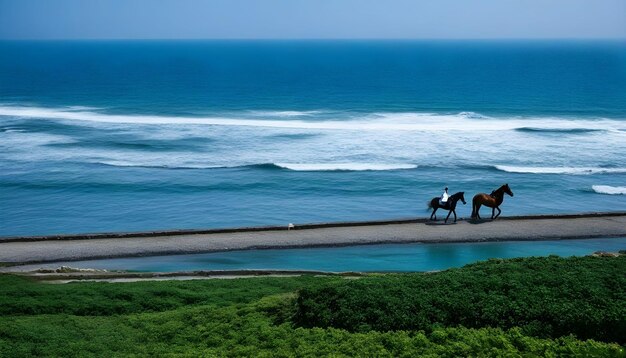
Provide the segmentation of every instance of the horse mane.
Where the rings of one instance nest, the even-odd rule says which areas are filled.
[[[505,185],[502,185],[498,188],[492,191],[489,195],[493,197],[496,197],[496,195],[502,195],[504,198],[504,194],[505,190],[504,188],[508,186],[508,184],[503,184]]]
[[[451,200],[457,201],[461,199],[464,195],[464,192],[458,192],[452,195],[451,194],[449,201],[453,201]]]

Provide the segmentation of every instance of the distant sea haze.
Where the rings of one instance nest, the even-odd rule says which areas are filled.
[[[626,210],[626,43],[604,41],[529,42],[379,41],[122,41],[26,42],[0,42],[0,216],[0,236],[221,227],[427,216],[426,202],[448,186],[451,193],[464,190],[469,203],[476,192],[488,192],[508,182],[516,196],[503,202],[503,215]],[[461,218],[470,216],[470,204],[457,210]]]

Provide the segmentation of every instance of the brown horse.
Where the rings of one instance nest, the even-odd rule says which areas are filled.
[[[504,193],[508,194],[509,196],[513,197],[514,195],[510,188],[508,184],[504,184],[499,188],[493,191],[491,194],[481,193],[478,194],[473,197],[473,208],[471,217],[477,219],[481,219],[479,212],[482,205],[492,208],[492,215],[491,219],[496,219],[501,213],[499,207],[502,203],[504,198]],[[498,210],[498,214],[494,216],[496,210]]]
[[[437,209],[441,208],[449,211],[444,223],[446,223],[451,213],[454,213],[454,222],[458,221],[457,220],[457,216],[455,210],[458,200],[461,200],[465,205],[466,203],[464,196],[464,192],[458,192],[449,197],[448,201],[447,201],[445,206],[441,206],[439,202],[439,198],[437,197],[433,198],[428,204],[428,207],[434,209],[430,217],[430,220],[436,220],[436,214]]]

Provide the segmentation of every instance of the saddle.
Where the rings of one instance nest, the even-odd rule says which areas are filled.
[[[440,208],[446,209],[450,207],[451,200],[449,198],[447,202],[443,202],[440,200],[439,199],[439,204]]]

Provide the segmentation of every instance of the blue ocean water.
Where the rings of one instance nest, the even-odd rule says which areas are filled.
[[[451,192],[465,191],[468,202],[476,192],[488,192],[508,182],[516,196],[503,203],[503,215],[626,210],[626,43],[614,41],[193,41],[0,41],[0,236],[221,227],[428,216],[425,203],[449,185]],[[469,217],[470,204],[459,209],[460,217]]]

